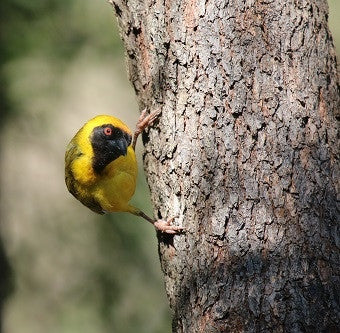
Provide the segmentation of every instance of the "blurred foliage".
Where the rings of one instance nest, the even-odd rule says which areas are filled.
[[[0,62],[1,154],[1,233],[8,260],[0,252],[2,301],[12,285],[6,276],[11,276],[8,261],[14,270],[15,288],[4,309],[3,329],[5,333],[28,332],[149,332],[170,332],[170,317],[161,275],[154,229],[148,223],[128,214],[112,214],[102,217],[94,214],[74,200],[65,187],[63,177],[63,154],[67,143],[78,128],[88,119],[100,113],[112,113],[126,121],[130,127],[135,125],[138,113],[133,91],[127,81],[123,49],[117,30],[111,5],[102,0],[31,0],[1,0],[0,5]],[[145,180],[141,169],[134,203],[150,213],[151,209]]]
[[[78,53],[84,47],[91,47],[102,55],[117,57],[122,56],[122,44],[113,23],[113,14],[109,5],[99,1],[57,0],[34,0],[30,1],[20,0],[1,0],[0,5],[0,63],[4,64],[20,57],[34,56],[45,57],[59,62],[58,66],[67,65]],[[0,92],[2,117],[12,113],[19,112],[17,107],[12,105],[13,101],[8,101],[7,87],[10,79],[4,72],[2,67],[0,75],[1,88]]]
[[[122,118],[131,128],[138,117],[136,101],[126,78],[123,49],[116,28],[111,7],[103,0],[0,0],[0,68],[1,178],[1,234],[8,258],[15,275],[15,290],[4,310],[4,333],[71,332],[124,332],[170,332],[170,318],[164,293],[157,252],[156,238],[152,227],[138,218],[124,214],[114,214],[98,217],[83,207],[67,193],[63,179],[63,154],[67,142],[84,121],[99,113],[112,113]],[[339,0],[330,0],[330,26],[338,53],[340,46]],[[9,267],[0,243],[1,286],[0,293],[2,302],[11,288]],[[146,182],[141,171],[134,203],[150,213]]]

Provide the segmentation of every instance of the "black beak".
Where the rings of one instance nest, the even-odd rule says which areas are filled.
[[[123,137],[116,140],[116,145],[121,155],[122,155],[126,156],[127,152],[127,150],[128,144],[125,138]]]

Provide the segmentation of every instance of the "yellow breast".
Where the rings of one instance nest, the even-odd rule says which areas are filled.
[[[112,162],[104,169],[103,174],[99,177],[92,188],[94,197],[100,204],[104,210],[110,212],[127,211],[128,203],[135,191],[137,174],[138,171],[137,166],[135,153],[131,146],[128,149],[126,156],[121,156]]]

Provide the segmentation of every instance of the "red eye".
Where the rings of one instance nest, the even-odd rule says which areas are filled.
[[[108,127],[105,127],[104,130],[104,134],[108,136],[110,136],[112,133],[112,128]]]

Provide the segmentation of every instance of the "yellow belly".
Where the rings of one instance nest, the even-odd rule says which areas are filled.
[[[112,162],[104,169],[103,173],[92,188],[92,193],[96,201],[100,204],[104,211],[111,212],[127,211],[128,203],[135,192],[137,173],[137,166],[135,154],[133,148],[129,147],[126,156],[121,156]]]

